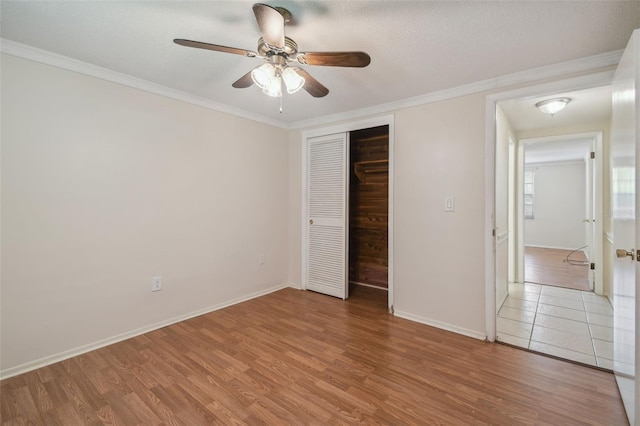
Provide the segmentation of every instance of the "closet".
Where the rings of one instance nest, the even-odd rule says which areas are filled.
[[[348,215],[349,255],[348,264],[349,284],[354,285],[362,285],[385,289],[388,289],[388,223],[389,213],[388,209],[389,185],[389,126],[388,125],[349,132],[349,167],[350,171],[348,195],[349,203]]]

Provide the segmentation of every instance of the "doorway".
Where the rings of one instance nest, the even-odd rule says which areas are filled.
[[[523,147],[523,164],[517,164],[524,169],[523,180],[516,185],[522,189],[523,213],[515,218],[522,223],[523,232],[520,247],[524,246],[517,255],[524,257],[524,282],[587,291],[593,290],[596,279],[595,268],[600,259],[594,259],[600,251],[600,241],[595,240],[593,228],[596,220],[595,200],[601,198],[595,189],[595,151],[599,134],[577,134],[551,137],[518,140]]]
[[[388,289],[388,245],[389,145],[389,126],[378,126],[378,127],[349,132],[350,167],[349,192],[349,220],[348,224],[349,242],[349,294],[351,298],[363,298],[386,301]]]
[[[496,341],[586,364],[612,369],[612,307],[600,278],[604,267],[602,260],[603,229],[602,190],[602,142],[610,124],[611,109],[588,105],[591,99],[600,98],[609,106],[611,93],[610,85],[575,92],[551,93],[547,96],[518,98],[497,103],[495,203],[496,231]],[[545,116],[533,106],[537,101],[563,95],[572,99],[576,106],[572,114]]]

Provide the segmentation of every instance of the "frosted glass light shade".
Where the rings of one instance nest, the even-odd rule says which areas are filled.
[[[282,79],[283,79],[287,89],[287,92],[291,94],[295,93],[301,89],[305,83],[305,79],[296,72],[294,68],[290,68],[288,67],[283,70],[282,75]]]
[[[266,63],[258,67],[251,71],[251,77],[254,83],[259,87],[265,91],[270,85],[275,75],[275,68],[271,63]]]
[[[534,105],[542,112],[546,114],[553,115],[558,112],[564,109],[571,100],[570,98],[553,98],[555,99],[550,99],[539,102]]]
[[[263,89],[263,93],[267,94],[268,96],[275,97],[281,97],[282,95],[282,91],[281,80],[283,80],[279,77],[273,77],[266,88]]]

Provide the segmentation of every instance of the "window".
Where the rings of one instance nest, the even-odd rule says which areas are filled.
[[[523,192],[524,196],[524,219],[534,219],[534,170],[525,170],[524,175],[524,188]]]
[[[635,191],[635,169],[631,166],[625,166],[621,167],[613,167],[612,208],[613,218],[620,219],[633,219],[635,216],[635,199],[634,195]]]

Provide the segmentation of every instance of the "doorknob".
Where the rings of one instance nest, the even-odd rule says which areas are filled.
[[[313,220],[311,219],[309,222],[309,224],[313,225],[311,224],[313,224]]]
[[[616,253],[617,258],[623,258],[627,256],[631,257],[632,261],[633,260],[635,259],[634,250],[628,251],[624,249],[618,249],[617,248]]]

